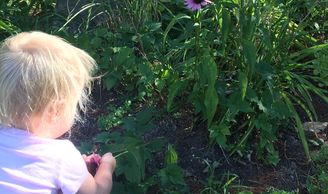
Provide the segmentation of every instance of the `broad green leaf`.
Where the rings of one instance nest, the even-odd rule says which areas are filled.
[[[203,72],[204,74],[198,76],[206,77],[207,79],[208,88],[209,87],[214,87],[215,84],[217,79],[218,71],[217,73],[217,68],[218,68],[216,63],[213,58],[210,54],[208,50],[207,50],[202,58],[203,62],[201,65],[205,67],[206,67],[204,72]]]
[[[206,108],[206,116],[208,123],[209,127],[211,124],[217,109],[218,101],[219,100],[218,95],[214,87],[210,87],[206,89],[205,95],[204,104]]]
[[[110,139],[110,134],[107,132],[101,132],[103,133],[98,133],[94,139],[95,142],[102,143],[107,143]]]
[[[285,102],[281,100],[282,101],[277,101],[273,103],[271,110],[272,111],[272,115],[278,118],[284,119],[289,118],[290,118],[292,114],[288,108],[288,107],[285,103]]]
[[[255,63],[255,67],[254,71],[259,74],[260,74],[262,78],[263,76],[263,80],[264,79],[268,80],[272,75],[276,73],[273,67],[269,63],[262,61],[258,63]]]
[[[183,171],[180,167],[175,164],[172,164],[165,167],[165,168],[160,170],[158,174],[160,178],[162,186],[168,186],[174,184],[181,185],[185,185],[184,179],[183,176]]]
[[[127,130],[128,131],[135,131],[136,129],[136,119],[132,117],[126,117],[128,118],[124,118],[123,121],[123,129]]]
[[[261,30],[263,35],[262,38],[261,38],[264,44],[267,48],[268,51],[271,52],[273,52],[272,38],[270,37],[272,36],[271,31],[266,28],[268,27],[260,27]],[[271,55],[271,54],[270,52],[270,57]]]
[[[250,101],[249,103],[246,99],[242,100],[240,91],[236,91],[230,95],[228,101],[228,105],[231,112],[236,112],[236,113],[240,111],[245,113],[254,112],[254,111],[250,105]]]
[[[92,151],[93,147],[93,145],[91,143],[87,142],[82,142],[80,146],[79,145],[79,150],[81,153],[85,153],[87,154],[92,153],[93,149]]]
[[[118,175],[124,174],[124,175],[129,182],[136,183],[140,183],[142,179],[142,176],[141,172],[140,167],[137,162],[135,158],[132,153],[128,153],[123,155],[122,156],[117,158],[117,162],[118,164],[116,168],[115,173]]]
[[[244,100],[246,93],[248,85],[248,80],[247,75],[243,72],[239,72],[239,76],[238,77],[240,84],[241,92],[241,96],[242,100]]]
[[[242,38],[246,40],[252,40],[253,38],[256,27],[256,20],[255,16],[251,15],[254,10],[254,6],[249,4],[252,4],[252,1],[248,1],[249,5],[242,7],[240,15],[240,22],[241,28]]]
[[[252,41],[248,40],[244,40],[242,41],[243,49],[243,53],[247,63],[247,65],[246,69],[248,70],[248,74],[252,74],[253,71],[255,67],[256,63],[256,49]]]
[[[140,74],[141,78],[142,81],[147,83],[153,81],[154,79],[154,74],[152,69],[151,69],[149,64],[147,63],[139,63],[138,68],[138,73]]]
[[[118,80],[116,77],[110,76],[105,76],[103,80],[106,88],[108,90],[112,89],[116,84],[117,84]]]
[[[102,41],[102,39],[98,37],[93,37],[95,38],[91,39],[91,43],[90,41],[91,46],[98,48],[101,47]]]
[[[141,111],[137,113],[136,118],[137,122],[141,124],[146,124],[150,122],[153,118],[154,117],[155,109],[152,107],[144,107]]]
[[[184,86],[185,85],[183,81],[178,80],[176,81],[172,84],[169,87],[169,92],[167,102],[167,111],[169,112],[171,109],[174,98],[176,97]]]
[[[133,52],[131,48],[125,47],[120,47],[116,49],[117,53],[114,56],[114,57],[113,61],[115,65],[119,66],[123,64],[132,53]]]
[[[134,162],[137,164],[140,174],[140,178],[143,179],[144,179],[145,175],[145,151],[143,147],[139,147],[141,148],[137,148],[128,150],[133,156],[135,160]]]
[[[224,123],[219,123],[221,124],[211,124],[213,125],[209,128],[210,134],[210,138],[215,140],[216,143],[224,148],[228,145],[226,144],[227,140],[227,136],[229,136],[231,135],[230,131],[229,126]]]
[[[125,151],[126,151],[127,147],[126,149],[126,145],[122,144],[114,143],[109,143],[111,144],[107,144],[103,146],[102,147],[103,151],[110,152],[116,155],[121,153]]]
[[[202,83],[202,82],[199,84],[203,84],[207,85],[205,92],[204,100],[205,110],[204,112],[208,123],[208,126],[210,126],[216,112],[219,98],[215,88],[215,84],[217,79],[217,65],[212,56],[210,55],[209,50],[204,50],[204,54],[202,58],[202,62],[199,65],[199,74],[200,80],[206,80],[206,83]]]

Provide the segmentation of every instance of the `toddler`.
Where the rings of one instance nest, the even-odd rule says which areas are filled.
[[[53,194],[57,193],[70,194],[76,193],[83,194],[110,193],[112,186],[112,174],[117,163],[110,152],[102,156],[98,169],[94,177],[88,172],[86,164],[80,153],[69,140],[56,139],[71,129],[75,120],[81,120],[78,114],[78,107],[84,112],[90,89],[91,73],[95,66],[95,61],[85,52],[71,45],[58,37],[41,32],[24,32],[11,37],[5,40],[0,49],[0,194]]]

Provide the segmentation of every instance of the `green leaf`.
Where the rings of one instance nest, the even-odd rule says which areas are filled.
[[[172,84],[171,84],[168,90],[169,90],[169,92],[167,102],[167,111],[169,112],[171,109],[174,98],[179,94],[179,91],[180,93],[183,87],[184,87],[185,83],[179,80],[177,80]]]
[[[274,116],[278,118],[285,119],[291,117],[292,114],[288,108],[288,107],[285,103],[284,101],[277,101],[275,102],[274,102],[271,108],[272,114]]]
[[[262,78],[267,80],[270,79],[271,79],[272,75],[276,74],[275,73],[275,71],[273,67],[269,63],[262,61],[260,62],[255,64],[255,70],[254,68],[255,72],[256,72],[260,75],[261,75]]]
[[[133,50],[131,48],[127,47],[116,47],[118,48],[114,48],[114,52],[116,53],[114,56],[114,57],[113,61],[115,65],[120,66],[118,65],[123,65],[123,64],[132,54]]]
[[[242,100],[240,91],[236,91],[230,95],[228,101],[228,107],[230,108],[231,112],[235,112],[236,113],[240,111],[245,113],[254,112],[254,111],[250,105],[250,101],[249,103],[246,99]]]
[[[118,82],[118,79],[117,78],[112,76],[106,75],[103,80],[106,88],[108,90],[112,89]]]
[[[145,152],[144,148],[140,147],[141,148],[137,148],[128,150],[133,156],[135,160],[134,162],[137,164],[140,174],[140,178],[143,179],[144,179],[145,175],[145,155],[144,151]]]
[[[206,91],[204,100],[204,104],[206,108],[206,118],[209,126],[210,126],[215,115],[217,109],[218,101],[219,100],[218,95],[214,87],[208,87]]]
[[[163,23],[157,22],[151,22],[153,23],[149,23],[151,24],[147,26],[149,29],[149,31],[153,32],[161,28],[162,24]]]
[[[122,155],[123,156],[117,158],[117,162],[118,164],[116,169],[115,172],[118,175],[124,174],[124,175],[129,182],[136,183],[140,183],[142,179],[142,176],[140,168],[135,158],[131,153],[129,153]]]
[[[310,55],[320,51],[323,50],[324,50],[328,49],[328,43],[323,44],[317,45],[316,45],[312,47],[304,49],[300,51],[292,53],[290,56],[290,58],[294,61],[298,61]]]
[[[309,162],[311,160],[308,143],[307,144],[307,139],[305,135],[305,132],[303,124],[291,101],[285,93],[282,93],[283,99],[284,97],[285,102],[292,114],[296,123],[297,128],[297,132],[298,132],[300,138],[303,145],[304,151]]]
[[[178,158],[178,156],[175,150],[171,144],[169,144],[168,147],[165,157],[165,165],[176,164],[177,164]]]
[[[136,118],[137,122],[140,124],[146,124],[150,122],[153,118],[155,114],[153,113],[155,113],[155,109],[152,107],[146,107],[141,110],[141,111],[137,113]]]
[[[224,123],[220,123],[219,125],[215,124],[211,124],[213,125],[209,128],[210,134],[210,138],[215,140],[215,142],[219,145],[220,145],[224,148],[228,145],[226,144],[227,140],[227,136],[229,136],[231,135],[230,130],[228,125]]]
[[[165,44],[167,37],[167,36],[169,32],[178,21],[184,19],[191,19],[191,17],[187,15],[183,14],[178,14],[180,15],[174,16],[174,17],[168,25],[164,32],[163,39],[163,45]]]
[[[252,41],[248,40],[243,40],[242,43],[243,49],[243,53],[247,63],[247,67],[246,67],[248,71],[247,73],[252,73],[255,67],[256,63],[256,49]]]
[[[94,37],[93,40],[92,38],[90,44],[94,47],[98,48],[101,47],[102,41],[102,39],[98,37]]]
[[[279,162],[280,161],[279,152],[274,149],[272,143],[269,145],[271,145],[271,149],[268,149],[268,153],[267,158],[269,163],[274,165],[276,166]]]
[[[146,149],[147,147],[148,151],[154,153],[152,152],[156,152],[161,151],[166,141],[164,139],[160,138],[152,140],[148,142],[147,141]]]
[[[123,129],[124,129],[128,131],[135,131],[136,129],[136,119],[132,117],[127,117],[123,119]]]
[[[243,72],[239,72],[239,76],[238,77],[240,84],[241,92],[241,96],[242,100],[244,100],[246,93],[248,84],[248,80],[247,75]]]
[[[172,164],[165,167],[165,168],[160,170],[158,174],[160,178],[162,186],[169,186],[173,184],[174,185],[185,185],[184,179],[183,176],[183,172],[181,168],[175,164]]]
[[[126,149],[126,145],[122,144],[114,143],[110,143],[112,144],[107,144],[103,146],[102,147],[103,150],[107,152],[110,152],[116,155],[117,154],[121,153],[125,151],[126,151],[127,147]]]
[[[226,41],[228,37],[228,35],[231,30],[231,18],[229,10],[225,8],[223,8],[222,11],[222,41],[223,45],[222,46],[223,50],[225,50]]]
[[[141,81],[142,79],[143,81],[142,83],[146,82],[146,83],[150,82],[154,80],[154,75],[153,71],[150,67],[149,63],[139,63],[138,68],[138,73],[139,73],[141,77]]]
[[[107,132],[101,132],[103,133],[98,133],[95,138],[94,141],[100,143],[106,143],[108,142],[110,138],[110,134]]]
[[[208,126],[210,126],[216,112],[219,98],[215,88],[215,85],[217,77],[217,65],[213,58],[210,54],[208,49],[206,49],[205,51],[204,49],[204,54],[202,57],[201,61],[203,62],[198,65],[198,71],[200,79],[200,84],[204,84],[205,85],[200,87],[205,87],[206,84],[207,88],[205,91],[204,101],[205,109],[205,116],[207,120],[208,124]],[[206,80],[206,82],[203,81]]]
[[[210,56],[209,50],[205,50],[204,55],[202,58],[203,63],[199,64],[203,67],[204,70],[203,71],[199,76],[206,78],[208,86],[208,87],[212,87],[214,88],[217,78],[217,73],[218,75],[217,68],[218,68],[216,63],[211,55]]]
[[[92,150],[93,148],[92,144],[87,142],[82,142],[80,146],[79,147],[79,151],[82,153],[90,153],[94,150]]]

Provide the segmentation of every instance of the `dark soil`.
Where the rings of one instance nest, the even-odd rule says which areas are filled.
[[[235,175],[239,176],[233,184],[245,186],[244,188],[255,193],[260,193],[271,187],[288,191],[297,190],[301,193],[306,193],[304,186],[306,182],[306,178],[310,175],[313,169],[311,163],[307,163],[305,157],[302,145],[294,131],[288,130],[281,130],[279,140],[275,145],[280,154],[280,161],[277,166],[266,165],[261,161],[257,160],[254,153],[250,152],[248,156],[241,156],[236,154],[229,158],[226,152],[217,145],[209,147],[209,142],[208,133],[205,126],[201,124],[192,127],[192,120],[191,113],[186,111],[177,118],[173,118],[169,116],[154,120],[156,128],[149,133],[145,135],[145,139],[151,139],[155,137],[165,137],[169,143],[171,143],[177,151],[179,159],[179,164],[185,171],[185,179],[190,189],[191,193],[199,193],[206,185],[206,181],[210,174],[209,165],[215,166],[214,174],[220,181],[223,174],[227,178]],[[106,104],[120,104],[121,102],[116,96],[120,95],[113,93],[104,95],[99,93],[100,89],[94,92],[94,104],[86,116],[86,121],[83,125],[79,124],[73,128],[72,140],[77,146],[82,141],[89,140],[99,132],[96,122],[98,116],[106,112]],[[324,122],[328,122],[328,105],[319,98],[314,96],[313,101],[318,113],[319,121]],[[164,153],[159,153],[154,158],[151,165],[158,167],[162,167]],[[223,179],[222,182],[224,184],[228,179]],[[317,149],[317,147],[313,147],[310,149]],[[240,192],[242,187],[238,187]]]

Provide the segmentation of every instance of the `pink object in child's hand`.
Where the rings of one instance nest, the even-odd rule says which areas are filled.
[[[90,158],[90,162],[93,163],[97,164],[98,167],[100,165],[101,157],[100,155],[96,154],[93,153],[93,154],[89,156]]]
[[[94,153],[88,156],[84,155],[82,155],[82,156],[85,161],[89,172],[94,176],[100,164],[101,160],[101,156],[97,154]]]

